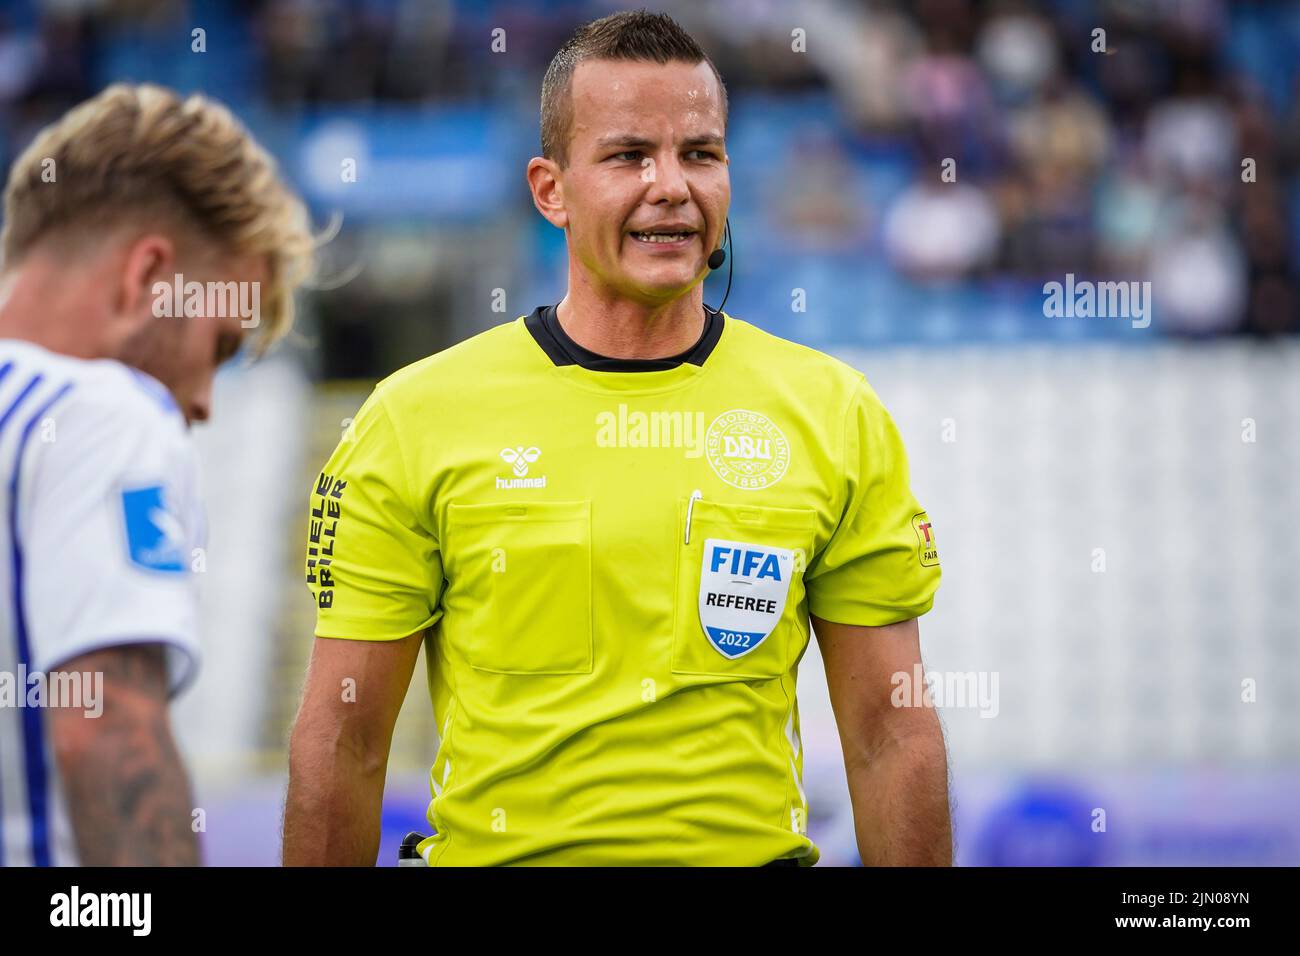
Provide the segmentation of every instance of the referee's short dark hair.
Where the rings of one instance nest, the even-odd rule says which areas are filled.
[[[726,88],[716,67],[696,41],[674,20],[666,14],[640,10],[618,12],[590,22],[578,28],[562,46],[550,63],[543,79],[541,97],[541,142],[543,155],[566,168],[573,119],[572,78],[578,64],[586,60],[598,59],[657,62],[661,64],[677,61],[693,65],[706,61],[717,78],[721,94],[722,115],[725,124],[728,106]]]

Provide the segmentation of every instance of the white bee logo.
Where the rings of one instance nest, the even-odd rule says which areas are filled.
[[[526,449],[521,446],[514,448],[505,448],[501,450],[500,455],[506,462],[512,464],[514,473],[518,476],[522,477],[527,475],[529,465],[537,460],[541,453],[540,449],[534,446]]]
[[[160,533],[163,542],[168,547],[179,547],[184,537],[184,528],[177,517],[163,508],[154,508],[149,511],[149,520]]]

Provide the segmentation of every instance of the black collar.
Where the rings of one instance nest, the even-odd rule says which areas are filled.
[[[539,307],[524,320],[527,329],[556,366],[576,365],[598,371],[631,372],[661,370],[675,367],[684,362],[702,366],[715,347],[722,333],[724,323],[723,314],[706,308],[706,321],[701,337],[692,347],[677,355],[663,358],[631,359],[602,356],[578,344],[564,331],[556,315],[556,305]]]

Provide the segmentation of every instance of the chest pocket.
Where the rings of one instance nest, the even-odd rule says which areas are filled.
[[[590,501],[534,502],[448,505],[448,558],[463,592],[461,600],[467,604],[470,627],[462,645],[468,662],[476,669],[511,674],[573,674],[593,672],[592,589]]]
[[[817,515],[813,510],[683,499],[679,506],[672,667],[674,673],[768,679],[787,673],[804,649],[809,631],[801,613],[805,595],[803,576],[813,542]]]

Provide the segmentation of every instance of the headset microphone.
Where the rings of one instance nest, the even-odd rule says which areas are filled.
[[[724,223],[725,241],[731,248],[732,255],[728,256],[726,250],[720,247],[709,254],[707,264],[710,270],[717,270],[723,265],[724,261],[728,263],[728,281],[722,302],[718,308],[711,310],[719,314],[730,293],[734,263],[734,242],[731,232],[728,218]]]

